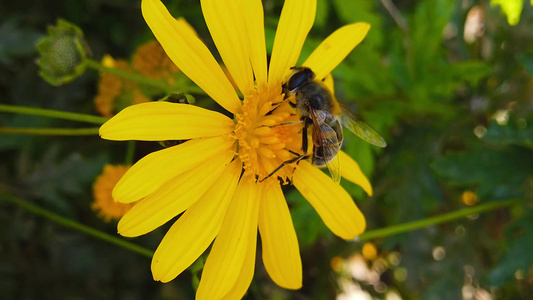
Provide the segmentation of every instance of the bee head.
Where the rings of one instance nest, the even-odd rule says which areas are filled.
[[[292,70],[293,70],[292,74],[284,86],[285,91],[290,93],[294,93],[300,88],[307,83],[314,81],[315,77],[314,72],[310,69],[306,67],[293,67]]]

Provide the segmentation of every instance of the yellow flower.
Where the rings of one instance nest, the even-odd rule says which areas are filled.
[[[363,245],[362,251],[361,251],[365,259],[370,260],[375,260],[377,257],[377,249],[374,243],[370,242],[368,242]]]
[[[170,60],[164,50],[158,42],[153,40],[139,46],[132,58],[132,64],[133,68],[143,75],[155,79],[165,79],[169,84],[173,84],[173,80],[172,75],[178,71],[178,69],[174,63]]]
[[[268,180],[258,182],[286,160],[295,156],[289,151],[301,151],[301,124],[276,126],[299,118],[295,111],[283,99],[281,85],[296,63],[305,39],[314,21],[316,0],[286,0],[280,17],[268,71],[264,32],[263,8],[260,0],[201,0],[204,17],[218,52],[243,96],[242,100],[209,50],[185,21],[173,18],[159,0],[142,0],[142,13],[148,25],[170,58],[179,69],[225,109],[234,115],[233,120],[223,114],[191,105],[162,102],[143,103],[126,108],[101,127],[100,134],[104,139],[157,141],[190,139],[190,141],[149,154],[136,163],[124,176],[113,191],[115,201],[128,203],[141,199],[118,223],[118,233],[130,237],[147,234],[183,212],[164,237],[152,260],[153,279],[165,282],[171,281],[188,267],[214,242],[205,264],[196,297],[200,299],[239,299],[244,295],[253,277],[258,229],[261,237],[263,263],[272,280],[284,288],[297,289],[302,286],[302,267],[296,235],[278,177],[293,184],[315,209],[331,231],[343,239],[353,239],[365,229],[365,219],[347,192],[324,173],[306,161],[284,167]],[[325,78],[365,36],[370,26],[364,22],[342,27],[329,36],[311,55],[304,64],[315,72],[318,78]],[[356,162],[341,151],[342,177],[359,185],[370,195],[373,190]]]
[[[477,194],[469,190],[466,191],[465,190],[461,196],[461,201],[466,205],[470,206],[474,206],[478,202],[478,198]]]
[[[98,93],[94,100],[96,109],[102,116],[111,117],[118,111],[129,105],[142,103],[150,101],[139,89],[137,83],[133,81],[121,78],[116,75],[106,72],[101,72],[98,87]],[[119,59],[115,60],[111,56],[107,55],[103,57],[102,62],[105,66],[114,68],[125,71],[130,71],[132,70],[127,61]]]
[[[102,174],[99,175],[93,185],[93,193],[94,201],[91,206],[93,210],[97,211],[99,217],[108,222],[112,219],[120,219],[134,204],[128,203],[129,204],[115,202],[112,197],[112,191],[119,180],[126,172],[129,168],[129,166],[119,165],[106,165],[103,170]]]

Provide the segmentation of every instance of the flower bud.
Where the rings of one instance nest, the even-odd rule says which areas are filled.
[[[39,57],[37,63],[40,69],[40,74],[42,78],[52,85],[57,86],[67,83],[73,80],[84,73],[86,66],[86,59],[89,53],[89,49],[87,44],[83,37],[83,33],[80,28],[60,18],[55,26],[49,26],[47,36],[38,41],[36,47],[39,53]]]

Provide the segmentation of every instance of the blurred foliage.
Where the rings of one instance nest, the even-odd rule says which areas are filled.
[[[372,25],[368,36],[333,73],[337,98],[361,116],[385,137],[389,147],[382,150],[366,144],[346,131],[344,148],[358,163],[374,185],[374,197],[368,198],[358,186],[342,182],[367,217],[368,229],[381,228],[433,216],[465,207],[460,197],[466,190],[475,192],[479,203],[533,197],[533,20],[533,8],[528,1],[491,1],[413,0],[383,1],[318,0],[317,19],[303,49],[300,63],[329,34],[344,24],[365,21]],[[533,211],[530,204],[492,212],[417,231],[375,240],[379,258],[362,260],[369,277],[358,277],[350,264],[361,251],[363,243],[342,241],[329,231],[309,204],[295,191],[288,188],[288,199],[299,240],[304,267],[304,284],[302,290],[290,291],[278,287],[269,279],[258,258],[256,274],[246,299],[332,299],[346,294],[346,289],[356,289],[360,295],[383,299],[392,292],[404,299],[486,299],[529,299],[533,291]],[[167,285],[152,281],[148,259],[52,223],[0,200],[0,299],[192,299],[202,263]],[[93,102],[98,87],[98,73],[90,71],[66,85],[52,88],[38,76],[36,42],[59,17],[80,26],[96,60],[105,54],[128,59],[141,43],[153,38],[140,13],[140,0],[98,1],[56,1],[8,2],[0,4],[0,103],[31,106],[92,114],[96,114]],[[59,214],[111,234],[116,234],[116,224],[103,223],[90,208],[92,183],[105,163],[124,163],[126,143],[104,141],[96,137],[55,137],[0,135],[0,188]],[[184,16],[210,48],[215,51],[201,13],[199,1],[169,0],[164,2],[175,17]],[[80,126],[71,122],[11,114],[0,114],[0,125],[12,127],[64,127]],[[267,48],[270,53],[283,0],[264,0]],[[154,250],[169,224],[133,241]],[[135,155],[136,160],[159,147],[159,143],[139,143]],[[343,257],[347,267],[342,271],[333,270],[329,261],[335,257]],[[208,103],[204,95],[195,95],[199,103]]]

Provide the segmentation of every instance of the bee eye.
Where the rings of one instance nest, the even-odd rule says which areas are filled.
[[[290,78],[287,84],[287,87],[289,91],[293,91],[299,88],[305,84],[314,80],[314,74],[310,69],[306,68],[302,68],[301,70],[293,74]]]

